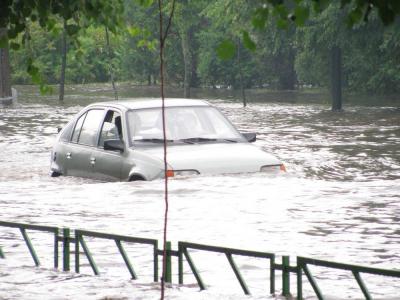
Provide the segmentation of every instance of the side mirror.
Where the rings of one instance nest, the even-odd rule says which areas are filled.
[[[110,140],[105,140],[104,143],[104,150],[118,151],[123,152],[124,150],[124,145],[123,141],[122,141],[118,139],[112,139]]]
[[[256,141],[256,133],[242,133],[242,134],[246,139],[247,141],[251,143]]]

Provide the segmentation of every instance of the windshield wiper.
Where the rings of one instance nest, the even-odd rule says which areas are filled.
[[[216,141],[216,139],[212,138],[195,137],[190,138],[181,139],[178,141],[181,141],[185,143],[193,143],[191,144],[195,143],[204,142],[209,142]]]
[[[214,138],[196,137],[191,137],[193,138],[188,138],[177,140],[180,141],[181,141],[185,143],[189,143],[191,144],[205,142],[226,142],[235,143],[239,142],[236,140],[225,138]]]
[[[142,139],[134,140],[134,142],[143,142],[160,143],[164,143],[164,139],[158,138],[145,138],[147,139]],[[167,139],[166,142],[174,142],[174,140],[171,140]]]
[[[227,142],[236,143],[239,141],[231,139],[221,138],[222,139],[218,139],[218,141],[222,141]]]
[[[191,137],[193,138],[188,138],[176,140],[167,139],[166,141],[170,143],[172,142],[179,141],[185,143],[192,144],[206,142],[214,142],[219,141],[236,143],[238,141],[234,140],[221,138],[223,139],[210,138],[200,137]],[[138,139],[133,141],[135,142],[139,142],[158,143],[164,143],[164,139],[160,138],[145,138],[143,139]]]

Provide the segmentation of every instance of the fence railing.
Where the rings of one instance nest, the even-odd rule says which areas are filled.
[[[250,295],[250,291],[234,260],[233,256],[243,256],[269,259],[271,268],[270,269],[270,293],[273,294],[275,293],[275,268],[273,267],[275,264],[275,254],[269,253],[252,251],[229,248],[206,245],[193,243],[183,242],[178,242],[179,264],[179,284],[183,284],[183,258],[185,257],[189,265],[192,272],[195,277],[200,288],[202,290],[206,289],[206,285],[200,275],[200,273],[196,267],[192,258],[188,250],[190,249],[225,254],[226,257],[243,291],[246,295]]]
[[[276,255],[272,253],[245,250],[185,242],[178,242],[178,251],[171,250],[171,243],[167,241],[166,248],[167,255],[165,281],[172,282],[172,256],[178,257],[178,272],[179,284],[183,284],[184,268],[184,260],[186,260],[195,278],[200,289],[203,290],[207,288],[195,264],[190,252],[197,251],[224,254],[245,295],[250,295],[250,290],[233,257],[240,256],[269,260],[269,293],[275,295],[276,271],[282,271],[282,296],[291,296],[290,286],[290,274],[295,272],[297,279],[297,299],[303,299],[303,272],[319,300],[325,299],[315,279],[308,268],[309,265],[352,272],[352,273],[366,300],[372,299],[371,295],[362,279],[360,274],[369,274],[400,278],[400,270],[391,270],[374,268],[314,259],[303,257],[297,257],[296,266],[291,266],[289,256],[282,256],[282,264],[276,263]],[[70,271],[71,244],[74,244],[75,264],[75,272],[79,274],[81,265],[80,258],[80,246],[85,255],[94,274],[99,275],[99,269],[87,244],[85,238],[113,240],[121,255],[132,279],[138,279],[137,275],[122,243],[148,245],[152,247],[153,267],[153,280],[157,283],[159,274],[158,259],[165,251],[158,249],[158,240],[144,238],[119,235],[83,230],[74,230],[73,238],[69,228],[62,228],[0,221],[0,227],[6,227],[19,229],[36,266],[40,266],[40,260],[28,235],[28,231],[37,231],[51,233],[54,237],[53,249],[54,257],[54,268],[59,268],[59,243],[62,242],[63,252],[63,271]],[[5,258],[5,254],[0,246],[0,258]]]
[[[400,278],[400,270],[391,270],[374,268],[342,263],[333,262],[302,257],[297,257],[297,291],[298,299],[302,299],[303,290],[302,285],[302,276],[303,272],[304,272],[315,293],[319,300],[325,299],[315,279],[312,275],[307,265],[311,265],[323,267],[348,271],[352,272],[352,273],[362,292],[366,300],[373,300],[364,282],[361,277],[360,273],[370,274],[377,275]]]
[[[78,273],[80,272],[80,245],[84,252],[95,275],[99,275],[100,273],[92,255],[84,239],[85,236],[88,237],[112,240],[115,242],[118,249],[123,259],[125,264],[128,269],[132,279],[137,279],[136,273],[122,244],[122,242],[138,244],[144,244],[153,246],[153,277],[155,282],[159,281],[158,280],[158,257],[159,253],[158,248],[158,241],[154,239],[141,238],[95,232],[93,231],[75,230],[75,272]]]
[[[59,237],[59,229],[56,227],[36,225],[10,222],[0,221],[0,226],[3,227],[15,228],[19,229],[25,242],[27,246],[31,256],[36,266],[40,266],[41,264],[39,258],[31,241],[28,234],[27,230],[45,232],[52,233],[54,236],[54,268],[58,268],[59,262],[59,241],[62,240],[62,237]],[[4,253],[0,246],[0,257],[5,258]]]

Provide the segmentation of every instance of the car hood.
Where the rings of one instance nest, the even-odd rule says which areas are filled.
[[[175,170],[196,170],[203,174],[230,173],[255,172],[260,171],[261,166],[270,165],[278,165],[282,162],[272,155],[265,152],[259,148],[249,143],[216,143],[214,144],[195,144],[173,145],[168,145],[167,152],[167,160],[169,165]],[[152,147],[145,150],[146,154],[156,157],[163,160],[163,147]]]

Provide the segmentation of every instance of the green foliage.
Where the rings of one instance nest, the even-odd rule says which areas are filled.
[[[293,18],[297,26],[303,26],[306,22],[309,17],[310,11],[309,12],[309,7],[305,6],[300,6],[299,4],[294,10],[294,14],[292,18]]]
[[[216,52],[218,56],[222,59],[226,60],[231,59],[234,57],[236,51],[236,47],[234,43],[230,40],[228,40],[226,39],[221,42],[216,49]]]
[[[254,51],[256,50],[256,46],[255,42],[251,39],[249,33],[247,31],[243,31],[242,33],[242,37],[243,41],[245,47],[252,51]]]
[[[168,84],[182,86],[184,81],[190,80],[190,86],[225,87],[239,88],[242,81],[246,88],[263,87],[282,89],[293,89],[306,85],[329,88],[330,48],[336,45],[343,50],[343,78],[345,86],[349,91],[375,93],[400,93],[400,20],[394,19],[391,25],[384,26],[378,7],[368,12],[368,22],[364,22],[366,12],[352,1],[329,1],[299,0],[291,2],[259,0],[254,1],[218,0],[183,0],[177,2],[175,15],[166,47],[166,78]],[[71,83],[104,82],[109,80],[109,70],[111,65],[117,80],[151,85],[158,80],[159,68],[157,2],[150,0],[125,0],[123,15],[113,22],[123,24],[110,34],[111,58],[106,47],[104,23],[111,22],[112,17],[104,14],[96,17],[72,14],[67,23],[68,38],[67,81]],[[40,23],[40,15],[35,7],[34,13],[27,12],[31,21],[24,23],[25,29],[13,28],[20,33],[13,39],[8,40],[11,50],[11,62],[14,83],[38,83],[45,92],[47,88],[42,82],[57,83],[61,66],[61,37],[63,25],[63,15],[54,15],[49,12],[45,23]],[[289,3],[286,7],[281,3]]]
[[[92,0],[82,1],[78,0],[62,1],[42,0],[38,1],[24,0],[4,0],[0,2],[0,28],[7,28],[7,33],[0,39],[0,47],[7,47],[11,39],[10,48],[15,51],[30,42],[31,36],[29,29],[31,23],[34,23],[47,32],[59,33],[60,31],[57,25],[63,19],[66,23],[66,32],[72,38],[76,39],[79,32],[83,29],[87,28],[92,24],[102,24],[108,27],[112,32],[116,32],[117,28],[122,25],[123,1],[119,0],[107,1],[109,0]],[[45,86],[43,79],[38,67],[34,64],[33,56],[28,50],[29,58],[26,62],[27,64],[27,72],[31,77],[33,83],[40,85],[42,92],[51,90]],[[22,34],[24,38],[18,38]]]
[[[286,27],[287,20],[291,20],[295,21],[296,25],[301,26],[305,24],[310,15],[309,10],[311,7],[314,12],[318,14],[322,12],[332,4],[340,3],[339,1],[319,0],[293,0],[289,1],[275,0],[258,0],[256,5],[257,7],[253,14],[253,25],[258,28],[263,27],[269,15],[274,15],[277,19],[277,25],[282,28]],[[397,0],[340,0],[341,8],[347,11],[346,15],[347,23],[351,26],[356,25],[369,20],[374,13],[378,13],[380,21],[385,25],[389,25],[394,23],[396,16],[400,15],[400,2]]]
[[[27,29],[27,21],[36,22],[45,30],[52,31],[58,19],[70,20],[74,19],[76,23],[67,25],[67,31],[69,35],[74,35],[82,28],[87,27],[89,23],[102,24],[108,27],[111,31],[115,32],[122,23],[123,4],[122,0],[115,0],[111,1],[103,0],[94,0],[82,1],[78,0],[62,1],[40,0],[42,1],[18,0],[3,0],[0,5],[0,28],[7,28],[7,39],[15,39],[21,33]]]
[[[399,69],[396,62],[399,58],[399,44],[393,41],[400,35],[399,19],[391,26],[384,26],[375,12],[370,15],[368,22],[350,28],[344,25],[338,26],[336,24],[344,24],[348,14],[337,5],[331,5],[323,12],[312,17],[313,22],[297,31],[297,39],[299,46],[296,58],[296,70],[300,81],[304,83],[310,83],[314,85],[325,86],[329,85],[329,51],[332,46],[337,45],[341,47],[343,55],[344,83],[348,89],[352,91],[374,93],[395,93],[399,91],[399,77],[395,75]]]

